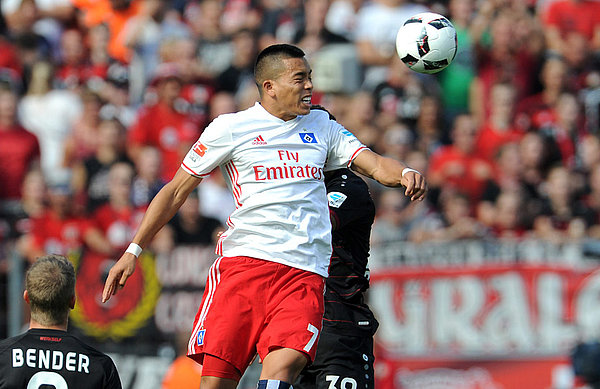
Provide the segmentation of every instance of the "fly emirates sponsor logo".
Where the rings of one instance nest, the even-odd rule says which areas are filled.
[[[307,163],[303,164],[300,160],[299,152],[293,152],[286,150],[277,150],[277,154],[278,158],[282,163],[275,166],[255,165],[253,167],[255,180],[258,181],[279,180],[286,179],[302,179],[311,178],[317,180],[322,181],[324,177],[322,167],[312,165]]]

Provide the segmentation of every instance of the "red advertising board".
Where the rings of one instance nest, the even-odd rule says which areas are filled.
[[[600,334],[600,274],[597,267],[579,267],[549,264],[509,264],[511,265],[401,268],[372,274],[369,302],[380,323],[376,337],[377,379],[379,388],[427,389],[440,388],[527,388],[536,389],[577,387],[569,361],[569,352],[578,341],[598,338]]]

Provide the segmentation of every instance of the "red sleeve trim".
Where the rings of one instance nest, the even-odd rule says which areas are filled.
[[[350,167],[353,161],[358,155],[361,152],[368,149],[366,146],[363,146],[361,147],[355,151],[351,157],[349,163],[348,161],[347,167]]]
[[[210,175],[210,173],[204,174],[198,174],[196,173],[184,163],[182,162],[181,166],[183,169],[184,170],[191,175],[200,178],[204,178]]]

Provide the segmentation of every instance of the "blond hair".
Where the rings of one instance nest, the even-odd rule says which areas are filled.
[[[72,300],[75,295],[75,271],[73,265],[69,262],[67,258],[61,255],[47,255],[37,259],[27,272],[25,279],[25,287],[28,293],[31,311],[31,318],[42,325],[61,325],[66,323]]]

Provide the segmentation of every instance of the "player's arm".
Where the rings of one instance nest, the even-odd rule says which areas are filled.
[[[352,163],[351,168],[356,171],[373,179],[386,186],[393,187],[397,187],[401,186],[405,187],[405,194],[412,200],[423,200],[427,191],[427,186],[425,178],[422,174],[414,171],[407,171],[403,176],[402,172],[407,166],[397,160],[379,155],[367,149],[359,153]]]
[[[133,239],[133,243],[135,243],[141,247],[145,247],[159,230],[172,218],[195,187],[200,183],[201,179],[191,175],[179,168],[173,179],[161,189],[151,202]],[[108,275],[103,292],[102,301],[105,302],[121,288],[124,286],[127,279],[134,271],[137,257],[133,253],[125,252],[118,261],[111,269]]]

